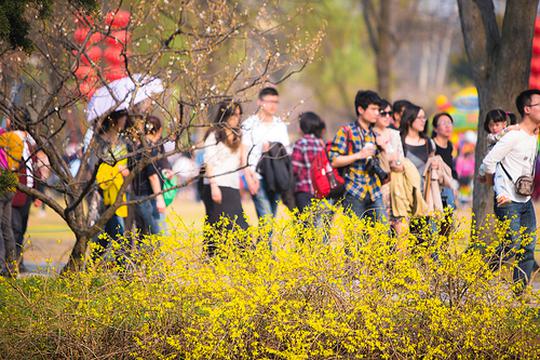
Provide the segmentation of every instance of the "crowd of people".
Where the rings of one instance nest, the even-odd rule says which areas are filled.
[[[354,100],[355,120],[339,127],[334,136],[328,136],[325,121],[311,110],[299,115],[300,138],[291,143],[287,124],[277,115],[280,97],[276,88],[266,87],[259,92],[256,113],[243,120],[242,105],[231,100],[219,103],[215,115],[199,146],[203,154],[199,183],[200,195],[205,207],[207,225],[248,228],[241,199],[241,188],[250,194],[260,222],[276,217],[279,200],[291,209],[298,209],[299,213],[316,211],[313,206],[321,199],[341,206],[355,216],[389,224],[393,234],[402,234],[415,217],[429,219],[435,213],[444,214],[451,224],[459,184],[452,138],[454,120],[448,112],[437,113],[431,119],[431,134],[428,135],[428,116],[423,108],[407,100],[390,102],[373,91],[358,91]],[[165,231],[164,214],[170,199],[166,200],[164,189],[175,174],[164,153],[161,119],[154,116],[132,116],[125,109],[109,113],[95,128],[96,148],[89,160],[89,168],[96,166],[96,190],[89,197],[90,208],[95,211],[90,220],[94,221],[118,200],[134,200],[130,205],[118,207],[103,228],[104,236],[95,236],[99,247],[93,254],[97,258],[104,255],[112,240],[134,230],[144,234],[158,234]],[[513,113],[500,109],[489,110],[484,121],[489,149],[478,174],[480,180],[493,185],[494,211],[498,218],[510,220],[509,240],[500,249],[501,257],[512,256],[520,248],[518,263],[514,276],[516,282],[528,282],[538,266],[534,258],[536,222],[531,196],[534,185],[538,130],[540,123],[540,90],[526,90],[517,97],[516,106],[522,118],[518,121]],[[2,192],[0,199],[1,231],[0,254],[2,274],[12,274],[24,268],[21,252],[32,198],[17,190],[17,193]],[[24,131],[10,125],[0,133],[0,167],[22,174],[19,180],[32,187],[36,178],[41,185],[48,177],[47,158],[40,152],[31,151],[35,144]],[[217,246],[209,233],[205,235],[205,250],[208,256],[216,255]],[[521,245],[519,234],[521,226],[533,240]],[[141,136],[125,136],[130,131],[134,131]],[[127,176],[131,179],[127,187],[123,186]],[[451,225],[437,231],[448,232]],[[270,233],[268,239],[270,250],[272,246]]]
[[[300,138],[291,145],[285,123],[276,115],[280,96],[275,88],[265,88],[258,94],[258,113],[241,122],[241,105],[233,102],[221,103],[213,126],[207,134],[205,144],[205,162],[209,176],[204,197],[208,224],[217,224],[223,215],[242,228],[247,227],[240,200],[239,187],[242,179],[251,195],[259,220],[275,216],[279,198],[290,208],[296,207],[299,211],[313,211],[313,201],[322,198],[341,205],[357,217],[388,223],[396,235],[404,232],[412,218],[423,217],[429,220],[435,212],[447,217],[453,217],[459,184],[455,161],[455,152],[451,140],[454,120],[448,112],[437,113],[432,118],[431,134],[428,135],[428,118],[423,108],[406,100],[399,100],[392,104],[373,91],[358,91],[354,103],[357,119],[340,127],[328,143],[324,141],[327,124],[314,112],[305,112],[299,115]],[[538,129],[540,125],[540,90],[528,90],[520,94],[516,100],[516,106],[522,118],[518,123],[515,115],[502,109],[495,109],[488,112],[484,120],[490,150],[480,169],[479,179],[489,183],[494,176],[494,211],[500,220],[510,220],[509,238],[499,249],[500,259],[518,254],[518,265],[514,274],[514,281],[527,283],[538,266],[534,258],[536,222],[531,198],[534,182],[526,183],[533,178],[536,160]],[[324,194],[317,174],[322,172],[330,179],[330,191]],[[215,255],[215,244],[206,238],[208,255]],[[521,244],[523,234],[530,235],[531,241]],[[449,232],[451,224],[436,231]],[[526,230],[519,235],[522,227]],[[293,175],[289,182],[289,172]]]

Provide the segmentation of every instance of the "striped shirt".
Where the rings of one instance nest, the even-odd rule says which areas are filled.
[[[363,200],[369,198],[374,201],[382,196],[380,179],[374,174],[369,174],[367,170],[367,159],[362,159],[355,162],[346,167],[344,174],[346,192],[358,199]],[[328,155],[331,162],[339,156],[345,156],[358,152],[368,143],[376,144],[376,137],[372,130],[364,130],[355,122],[339,129],[334,138]]]

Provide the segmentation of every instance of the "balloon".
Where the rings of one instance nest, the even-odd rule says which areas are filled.
[[[130,42],[131,38],[131,33],[127,31],[123,30],[119,30],[121,31],[113,31],[110,35],[106,37],[106,41],[109,45],[113,46],[118,45],[122,45],[124,46]]]
[[[113,28],[124,28],[128,26],[130,19],[130,12],[125,10],[120,10],[116,12],[109,12],[106,16],[105,23]]]

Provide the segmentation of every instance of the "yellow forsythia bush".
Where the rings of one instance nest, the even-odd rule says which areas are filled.
[[[144,243],[126,257],[117,243],[108,259],[88,263],[85,271],[56,277],[33,277],[0,281],[0,355],[9,359],[258,359],[455,358],[540,358],[540,295],[530,288],[520,297],[514,295],[508,266],[494,273],[485,262],[494,246],[479,246],[480,239],[469,240],[469,224],[454,226],[447,236],[437,234],[442,221],[428,221],[416,228],[415,234],[407,233],[395,238],[385,224],[371,224],[343,214],[338,210],[332,221],[320,214],[289,214],[287,218],[242,231],[205,230],[218,242],[218,256],[208,260],[202,251],[203,233],[177,219],[169,222],[169,236],[145,238]],[[500,223],[495,230],[488,233],[493,239],[500,238],[508,229]],[[268,248],[269,237],[272,241],[272,252]],[[328,224],[317,227],[314,222]]]

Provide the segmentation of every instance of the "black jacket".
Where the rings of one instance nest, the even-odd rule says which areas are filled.
[[[294,178],[291,159],[282,143],[276,142],[270,142],[269,150],[263,153],[257,167],[258,171],[263,177],[268,187],[268,190],[272,192],[281,194],[284,204],[289,208],[294,208]]]

